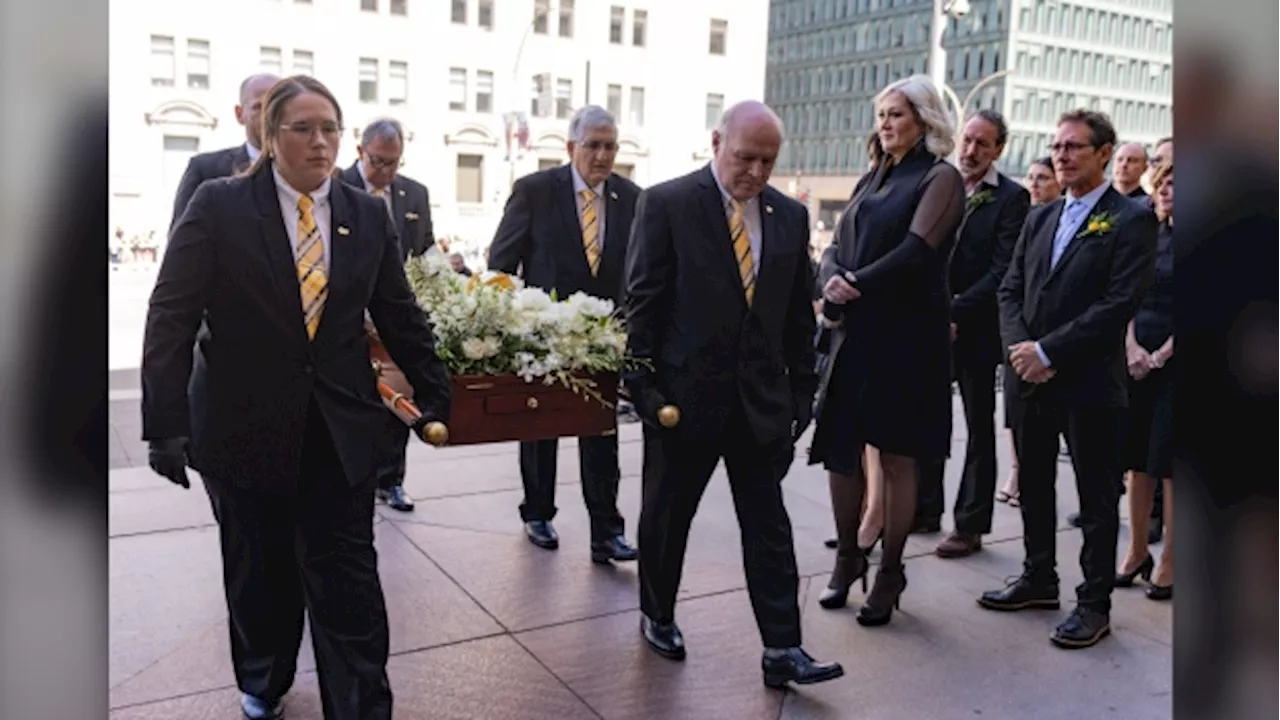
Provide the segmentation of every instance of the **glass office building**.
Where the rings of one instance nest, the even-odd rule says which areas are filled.
[[[966,111],[993,107],[1006,115],[1011,133],[999,169],[1019,178],[1032,158],[1046,154],[1061,112],[1081,106],[1109,112],[1123,142],[1141,142],[1149,147],[1172,129],[1172,0],[970,0],[964,17],[948,17],[942,43],[946,53],[946,82],[960,99],[969,98]],[[873,96],[889,82],[916,73],[927,73],[933,0],[771,0],[765,100],[782,116],[789,135],[774,175],[776,185],[809,201],[813,215],[828,227],[867,164],[866,144],[875,127]],[[970,92],[987,77],[1002,70],[1010,73],[985,84],[976,94]]]

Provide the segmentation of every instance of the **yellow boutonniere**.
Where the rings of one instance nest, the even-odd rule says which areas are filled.
[[[1076,236],[1078,238],[1096,235],[1102,235],[1110,232],[1115,228],[1116,216],[1110,213],[1095,213],[1088,218],[1084,226]]]

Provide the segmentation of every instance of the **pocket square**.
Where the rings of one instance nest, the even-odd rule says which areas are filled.
[[[412,212],[406,212],[405,216],[406,220],[413,221],[419,219],[419,214]]]

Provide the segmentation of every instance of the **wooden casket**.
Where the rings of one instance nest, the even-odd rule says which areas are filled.
[[[579,393],[559,382],[548,385],[537,379],[530,383],[515,375],[473,375],[452,377],[452,399],[450,416],[446,421],[449,446],[601,435],[616,432],[616,409],[619,378],[617,373],[602,373],[579,376],[593,382],[592,393]],[[374,331],[370,327],[370,356],[383,399],[388,408],[409,425],[416,420],[417,414],[412,404],[413,389],[391,359]]]

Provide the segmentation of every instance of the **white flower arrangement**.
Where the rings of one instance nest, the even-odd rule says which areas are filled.
[[[435,334],[437,352],[452,375],[491,375],[514,374],[529,382],[539,381],[548,385],[558,382],[580,394],[586,394],[607,405],[589,375],[597,373],[618,373],[636,363],[626,352],[626,331],[612,301],[578,292],[562,301],[540,289],[525,287],[519,279],[493,270],[467,278],[456,273],[443,258],[423,256],[409,259],[404,270],[420,306],[428,313]]]

